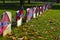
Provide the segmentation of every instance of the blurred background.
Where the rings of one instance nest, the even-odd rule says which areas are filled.
[[[0,0],[0,9],[9,9],[7,8],[12,9],[19,9],[22,5],[26,8],[27,7],[34,6],[39,6],[45,3],[59,3],[60,1],[60,0]],[[31,6],[31,4],[32,4],[32,5]],[[37,5],[37,4],[38,4],[39,5]]]

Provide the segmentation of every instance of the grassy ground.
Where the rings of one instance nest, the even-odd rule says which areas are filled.
[[[47,11],[43,14],[36,18],[31,20],[29,23],[24,23],[23,26],[22,26],[18,28],[16,26],[12,26],[12,37],[8,35],[5,37],[0,37],[0,40],[13,40],[11,39],[16,38],[16,40],[17,40],[22,37],[23,37],[28,40],[34,39],[35,40],[56,40],[60,39],[60,10],[50,9],[52,10]],[[15,17],[15,13],[17,13],[13,10],[8,10],[12,12],[13,19]],[[4,11],[5,10],[0,10],[0,14]],[[0,16],[1,16],[2,15],[0,15]]]

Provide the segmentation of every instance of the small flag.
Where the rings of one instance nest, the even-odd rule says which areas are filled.
[[[6,11],[3,13],[2,19],[3,27],[2,31],[3,29],[3,36],[7,36],[6,35],[11,33],[11,13]]]
[[[22,25],[22,20],[24,13],[23,9],[21,9],[17,12],[16,16],[17,26],[18,27]]]
[[[27,22],[30,21],[33,15],[33,9],[32,8],[28,8],[27,13],[26,17],[27,15],[26,19],[27,18],[26,20]]]
[[[27,8],[26,13],[26,21],[28,21],[28,17],[30,9],[31,8]]]
[[[2,20],[3,24],[3,32],[5,30],[8,25],[10,21],[10,20],[6,12],[4,13],[3,14]]]
[[[35,10],[36,12],[36,7],[33,7],[33,18],[36,18],[36,13]]]

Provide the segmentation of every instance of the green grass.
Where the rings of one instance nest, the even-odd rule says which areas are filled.
[[[31,39],[32,36],[34,40],[55,40],[59,39],[60,33],[60,10],[56,10],[52,9],[48,11],[47,11],[43,14],[36,18],[31,20],[30,22],[23,24],[23,26],[20,26],[18,29],[15,25],[15,27],[12,26],[12,33],[13,35],[11,36],[16,36],[17,38],[15,39],[19,39],[18,38],[26,36],[28,38],[26,39]],[[12,40],[12,38],[9,38],[11,37],[7,35],[6,37],[0,37],[0,40],[10,40],[8,39]],[[8,10],[12,12],[13,19],[15,17],[15,13],[17,13],[13,10]],[[0,10],[0,14],[3,14],[1,13],[5,10]],[[39,38],[38,39],[38,35],[41,35],[39,36],[43,38]],[[24,32],[27,32],[27,34],[24,34]],[[34,34],[34,32],[37,32],[37,34]],[[24,30],[25,27],[26,30]]]

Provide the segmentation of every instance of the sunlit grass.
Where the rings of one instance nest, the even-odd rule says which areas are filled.
[[[16,26],[12,26],[12,33],[13,35],[12,36],[16,37],[16,39],[23,37],[27,37],[28,40],[30,39],[39,40],[55,40],[59,39],[60,33],[60,10],[54,10],[52,9],[45,12],[45,13],[36,18],[31,20],[30,22],[22,24],[24,25],[22,27],[21,25],[18,29]],[[10,40],[8,39],[12,40],[12,38],[8,38],[11,36],[6,37],[8,36],[4,37],[6,38],[0,37],[0,40]],[[12,14],[13,18],[14,18],[16,14],[15,15],[16,11],[12,10],[7,10],[13,13]],[[0,13],[1,15],[4,10],[0,10],[1,11]],[[32,38],[31,39],[31,37],[32,37]]]

